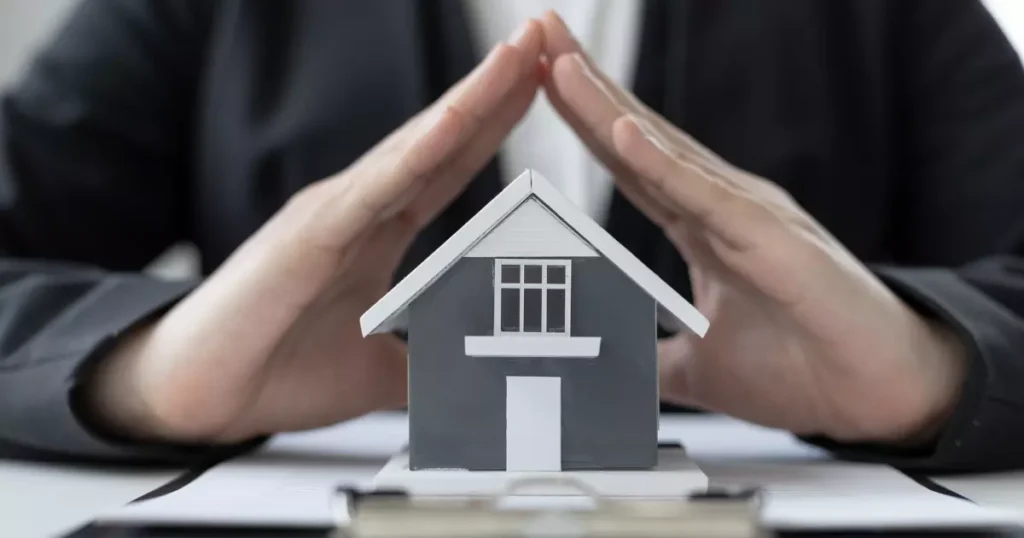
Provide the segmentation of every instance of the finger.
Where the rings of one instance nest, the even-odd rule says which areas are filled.
[[[468,87],[479,82],[478,74],[484,67],[491,55],[498,53],[497,49],[507,46],[521,51],[524,56],[539,62],[539,56],[543,46],[543,33],[538,22],[533,19],[528,19],[513,35],[508,44],[500,44],[495,47],[478,67],[447,90],[429,106],[415,115],[401,128],[392,133],[383,143],[379,144],[375,151],[395,153],[400,152],[408,147],[409,142],[419,130],[418,125],[425,123],[448,107],[460,96],[466,92]]]
[[[651,123],[653,128],[674,145],[678,145],[680,150],[688,153],[693,158],[709,165],[725,163],[720,157],[684,132],[673,126],[644,104],[633,94],[611,80],[597,65],[572,34],[562,19],[553,11],[547,11],[541,19],[545,35],[545,51],[552,63],[564,56],[570,57],[576,55],[583,65],[584,73],[593,80],[623,112],[637,115]]]
[[[670,124],[589,64],[584,55],[576,53],[558,58],[552,68],[552,75],[544,87],[551,103],[560,103],[563,116],[574,116],[579,120],[574,128],[583,137],[589,137],[607,148],[613,148],[612,125],[626,115],[631,115],[644,129],[648,137],[658,142],[663,151],[683,160],[703,174],[717,177],[720,182],[753,195],[763,202],[785,212],[796,213],[801,212],[785,191],[772,183],[735,167],[699,143],[688,134]],[[547,40],[559,43],[558,32]]]
[[[553,84],[550,74],[550,59],[563,53],[579,50],[578,45],[553,11],[548,11],[541,20],[541,24],[545,29],[545,49],[548,55],[547,69],[549,76],[544,77],[545,94],[552,107],[577,134],[588,149],[611,173],[620,191],[633,205],[642,211],[656,224],[663,228],[671,226],[677,217],[676,213],[641,189],[629,168],[623,164],[619,158],[587,128],[580,116],[567,104]]]
[[[662,143],[667,150],[686,157],[697,166],[709,168],[714,164],[692,151],[687,151],[685,145],[676,144],[671,137],[664,134],[669,130],[679,132],[616,84],[590,65],[580,53],[557,58],[552,69],[551,81],[548,87],[582,120],[583,129],[592,132],[594,137],[609,149],[613,148],[612,127],[615,121],[626,115],[637,116]]]
[[[650,114],[650,110],[628,92],[615,90],[622,89],[602,72],[582,46],[576,39],[561,18],[553,11],[547,11],[541,20],[545,35],[545,52],[553,65],[559,58],[575,56],[582,62],[589,75],[593,77],[598,85],[605,87],[608,91],[608,97],[614,101],[625,110],[641,115]]]
[[[495,155],[503,141],[524,116],[533,102],[540,83],[541,74],[535,70],[532,77],[523,79],[510,94],[504,105],[498,108],[497,112],[483,122],[484,127],[464,149],[439,171],[436,180],[431,183],[408,209],[406,218],[413,227],[421,227],[433,219],[439,211],[458,195],[486,163]]]
[[[611,126],[615,120],[623,116],[623,109],[611,101],[588,81],[583,82],[578,78],[562,78],[563,89],[551,91],[552,84],[557,84],[553,76],[546,85],[548,100],[596,156],[613,172],[623,193],[654,222],[663,228],[675,225],[681,216],[677,204],[665,203],[661,193],[643,187],[635,172],[616,154],[611,133]],[[554,70],[563,69],[564,60],[560,59]],[[565,95],[572,95],[575,104],[566,101]]]
[[[685,212],[732,248],[742,251],[751,248],[757,243],[757,236],[772,228],[774,214],[741,189],[700,167],[665,150],[662,144],[643,128],[633,116],[626,116],[614,122],[614,145],[617,155],[645,180],[641,183],[656,196],[663,196],[665,200]]]
[[[678,216],[675,212],[642,189],[630,169],[589,131],[585,127],[582,121],[570,107],[553,92],[547,92],[547,98],[552,107],[577,134],[587,148],[609,171],[615,180],[616,185],[625,197],[636,207],[645,213],[654,223],[663,228],[673,225]],[[546,84],[551,83],[547,79]]]
[[[676,405],[694,407],[696,403],[693,398],[686,363],[692,353],[688,341],[681,337],[678,336],[659,340],[657,344],[659,397],[661,401]]]
[[[529,50],[506,44],[499,44],[455,92],[445,96],[420,119],[402,129],[412,132],[397,134],[381,151],[377,151],[351,174],[344,174],[328,210],[335,217],[330,227],[341,244],[374,223],[392,216],[402,209],[422,191],[441,168],[478,136],[487,118],[499,110],[522,79],[533,73],[533,62],[523,60],[528,54],[539,55],[539,29],[535,28],[521,35],[521,41],[527,44]],[[408,142],[399,143],[404,137]]]
[[[404,206],[434,179],[438,177],[436,173],[461,152],[472,146],[490,126],[491,116],[499,113],[507,104],[516,87],[534,71],[524,60],[522,50],[500,44],[495,53],[497,59],[493,65],[508,64],[498,69],[484,73],[492,76],[480,78],[467,85],[449,99],[443,99],[442,114],[450,118],[458,127],[459,134],[456,145],[443,153],[439,152],[429,132],[422,136],[414,137],[408,147],[399,149],[397,158],[387,160],[385,166],[394,163],[389,176],[395,178],[396,192],[380,192],[384,195],[404,195],[397,198],[384,198],[385,201],[394,201],[383,208],[381,217],[386,218]],[[524,37],[528,40],[532,37],[534,59],[539,53],[539,33],[527,32]],[[481,155],[477,161],[482,165],[490,155]]]

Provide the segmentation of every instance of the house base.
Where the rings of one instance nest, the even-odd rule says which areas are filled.
[[[689,457],[680,445],[659,447],[659,465],[651,470],[601,470],[534,472],[477,471],[451,469],[409,470],[407,451],[394,456],[375,477],[372,485],[378,489],[395,489],[402,490],[413,496],[430,497],[486,497],[504,494],[511,484],[527,479],[531,485],[515,491],[514,496],[579,496],[582,492],[564,483],[565,479],[574,480],[588,487],[596,493],[606,497],[679,497],[706,491],[708,487],[708,478]],[[544,483],[535,479],[559,479],[561,483]]]

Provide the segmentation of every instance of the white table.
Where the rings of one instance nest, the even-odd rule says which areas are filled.
[[[66,533],[91,521],[97,514],[117,508],[171,481],[184,471],[178,470],[158,470],[89,467],[70,465],[35,463],[0,459],[0,537],[36,538],[58,536]]]
[[[1024,515],[1024,471],[986,474],[978,475],[966,475],[935,477],[931,479],[936,483],[973,501],[984,506],[990,506],[1019,511]]]
[[[743,424],[722,416],[668,417],[662,420],[660,434],[666,440],[682,439],[688,451],[714,486],[761,486],[766,489],[765,522],[776,529],[793,530],[942,528],[949,530],[1017,526],[1024,522],[1024,514],[975,504],[935,493],[888,466],[837,461],[821,449],[799,443],[791,434]],[[260,450],[216,467],[188,486],[166,496],[96,516],[99,521],[116,524],[223,525],[249,527],[320,527],[331,524],[338,515],[331,510],[331,492],[340,484],[366,484],[406,442],[408,425],[403,415],[382,414],[319,430],[278,436]]]
[[[62,535],[104,514],[121,513],[127,503],[179,477],[183,471],[165,470],[94,468],[66,465],[30,463],[0,460],[0,536],[15,536],[29,538]],[[262,480],[259,475],[280,470],[279,489],[303,474],[322,475],[322,466],[336,464],[353,473],[371,477],[387,457],[370,457],[390,453],[403,442],[399,439],[379,447],[370,432],[357,429],[345,436],[350,458],[336,461],[324,456],[334,450],[337,441],[329,437],[327,445],[309,444],[303,434],[287,436],[274,443],[279,449],[271,454],[250,456],[221,465],[217,470],[226,477],[247,483],[246,495],[257,496],[265,487],[254,487],[253,480]],[[1024,522],[1024,472],[934,478],[935,482],[982,505],[1019,511]],[[755,466],[786,465],[789,442],[785,436],[767,436],[758,442],[760,451],[769,461]],[[709,462],[707,472],[728,484],[732,473],[741,475],[755,471],[733,464],[723,467]],[[731,456],[715,440],[721,435],[704,435],[700,443],[694,443],[693,450],[719,454],[727,461]],[[137,505],[128,515],[148,516],[146,507]],[[197,485],[184,487],[200,494],[204,486],[201,479]],[[188,501],[188,497],[172,495],[167,500],[180,503]],[[267,517],[283,517],[268,512]]]

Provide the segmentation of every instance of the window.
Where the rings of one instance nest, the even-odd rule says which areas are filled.
[[[570,331],[570,310],[569,297],[571,269],[569,260],[522,260],[500,259],[495,261],[495,335],[528,334],[568,335]]]

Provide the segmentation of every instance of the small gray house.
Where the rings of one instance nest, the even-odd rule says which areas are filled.
[[[444,468],[476,470],[547,471],[594,469],[644,469],[656,466],[659,410],[656,349],[657,322],[669,322],[703,336],[709,324],[703,315],[537,173],[528,169],[360,317],[363,336],[405,328],[409,338],[409,465],[412,470]]]

